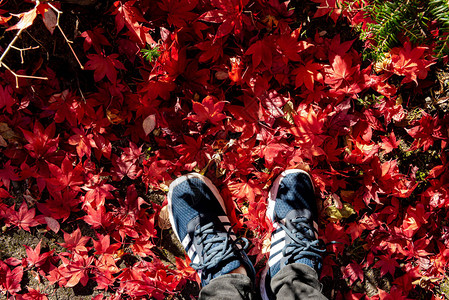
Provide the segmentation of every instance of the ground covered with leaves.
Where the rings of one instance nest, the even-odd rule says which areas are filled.
[[[319,234],[327,249],[321,278],[325,295],[331,299],[442,299],[449,296],[449,220],[448,103],[449,76],[446,57],[436,58],[433,43],[418,45],[398,35],[399,44],[385,52],[378,61],[362,60],[362,54],[376,46],[369,37],[361,42],[358,29],[374,22],[364,11],[365,1],[314,0],[291,3],[274,0],[151,0],[37,2],[33,1],[0,1],[1,46],[0,104],[0,299],[196,299],[199,289],[194,272],[168,224],[164,198],[171,180],[192,170],[205,174],[219,187],[238,232],[252,242],[248,253],[259,272],[267,260],[271,228],[265,217],[267,193],[274,178],[286,168],[301,168],[310,172],[316,187],[321,212]]]

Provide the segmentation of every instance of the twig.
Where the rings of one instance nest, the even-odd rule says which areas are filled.
[[[19,88],[19,78],[39,79],[42,80],[48,80],[48,77],[42,77],[36,76],[24,75],[18,74],[11,70],[5,63],[1,62],[0,63],[3,66],[15,76],[16,84],[16,88]]]
[[[19,51],[20,53],[21,59],[21,63],[24,64],[23,52],[29,50],[38,49],[39,47],[40,46],[31,47],[31,46],[27,48],[19,48],[15,46],[11,46],[11,48],[12,48]]]
[[[68,39],[62,29],[59,24],[60,16],[60,14],[64,13],[61,11],[60,11],[50,3],[46,3],[57,13],[57,19],[56,24],[55,26],[59,29],[65,40],[72,52],[81,69],[84,70],[84,68],[74,50],[71,45],[73,42]]]
[[[14,46],[14,44],[25,28],[26,27],[21,27],[14,37],[0,57],[0,67],[2,66],[4,67],[8,70],[15,76],[16,84],[16,88],[19,88],[19,78],[26,78],[35,79],[48,80],[48,78],[46,77],[31,76],[18,74],[11,70],[3,61],[4,58],[11,48],[17,49],[21,52],[22,62],[23,64],[23,60],[22,51],[25,50],[29,50],[27,49],[21,49]],[[36,4],[34,9],[36,9],[40,2],[36,0]]]

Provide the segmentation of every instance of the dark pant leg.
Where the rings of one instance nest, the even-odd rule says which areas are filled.
[[[284,266],[271,280],[271,287],[277,299],[287,300],[298,299],[316,299],[322,300],[327,299],[321,292],[322,286],[318,279],[318,276],[316,271],[307,265],[295,263]]]
[[[202,288],[199,297],[200,300],[210,299],[229,300],[250,300],[254,299],[253,285],[250,278],[246,275],[233,273],[220,276],[210,281],[210,283]]]

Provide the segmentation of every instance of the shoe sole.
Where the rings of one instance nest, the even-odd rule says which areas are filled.
[[[287,175],[292,174],[301,173],[307,175],[311,182],[315,193],[315,189],[309,173],[300,169],[291,169],[283,172],[277,177],[273,184],[268,196],[268,205],[266,215],[273,225],[274,221],[274,210],[276,201],[276,196],[281,182]],[[267,293],[265,284],[266,276],[270,267],[267,260],[266,266],[261,275],[260,284],[259,283],[261,294],[262,300],[270,300]]]
[[[176,225],[174,220],[172,208],[172,196],[174,188],[178,185],[185,181],[190,179],[197,178],[201,180],[211,190],[213,194],[220,204],[226,215],[227,212],[224,201],[216,187],[211,181],[211,180],[204,176],[198,173],[190,173],[179,177],[171,183],[169,187],[169,191],[167,196],[168,204],[169,218],[172,228],[176,235],[179,241],[182,243],[182,239],[179,236],[179,234],[176,229]]]

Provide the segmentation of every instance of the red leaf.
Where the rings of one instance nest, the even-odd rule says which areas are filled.
[[[84,39],[83,48],[86,53],[92,46],[98,54],[102,53],[102,51],[101,45],[108,46],[112,46],[104,35],[105,32],[103,28],[96,26],[92,31],[88,30],[82,33],[81,35]]]
[[[28,209],[26,202],[24,201],[20,207],[18,212],[13,211],[15,212],[14,213],[11,217],[10,221],[13,225],[17,226],[22,229],[30,232],[30,227],[33,227],[39,225],[39,223],[35,218],[35,208],[33,208],[29,210]]]
[[[218,101],[214,96],[208,96],[203,99],[202,103],[196,102],[192,103],[195,115],[189,115],[186,119],[196,122],[205,123],[203,122],[209,121],[213,124],[217,125],[221,123],[222,120],[227,117],[222,112],[226,101]]]
[[[112,54],[108,56],[105,56],[101,54],[90,54],[86,55],[89,60],[86,64],[85,67],[86,70],[94,70],[94,80],[97,82],[104,78],[106,76],[112,83],[116,83],[117,79],[117,69],[126,70],[123,64],[118,60],[118,54]]]
[[[197,14],[190,12],[198,5],[198,0],[162,0],[162,3],[158,3],[159,7],[164,11],[168,12],[167,20],[168,24],[173,25],[177,27],[184,27],[189,22],[193,20],[197,17]]]
[[[394,259],[385,255],[383,256],[381,256],[380,260],[376,262],[375,267],[380,267],[381,269],[381,276],[385,276],[388,272],[389,273],[394,277],[394,275],[396,267],[400,267],[399,266],[398,262]]]
[[[73,251],[81,254],[85,253],[89,250],[85,247],[86,243],[90,240],[90,237],[82,236],[79,228],[77,228],[73,233],[69,234],[64,232],[64,237],[65,243],[61,243],[60,245],[65,248],[66,248],[70,251]]]
[[[261,102],[267,109],[270,114],[273,118],[277,118],[281,117],[285,114],[284,113],[282,109],[285,104],[289,101],[289,98],[279,94],[274,90],[270,90],[265,92],[258,98]]]
[[[398,148],[399,144],[400,144],[400,140],[398,141],[397,142],[396,137],[393,131],[392,131],[388,137],[381,136],[382,144],[381,143],[381,148],[385,150],[385,153],[389,153],[390,152],[394,149]]]
[[[358,263],[354,262],[349,264],[345,267],[342,267],[343,278],[349,278],[350,284],[352,285],[358,279],[360,279],[363,283],[364,275],[363,270],[361,266]]]
[[[205,13],[199,17],[199,20],[215,23],[221,23],[217,31],[215,36],[214,41],[229,34],[234,30],[234,35],[239,35],[243,28],[243,23],[250,23],[249,17],[242,13],[243,9],[250,0],[212,0],[211,4],[217,8],[216,10],[212,10]]]
[[[45,264],[45,263],[49,257],[53,254],[54,250],[40,254],[41,249],[41,245],[42,239],[33,250],[29,247],[25,245],[27,256],[26,260],[29,267],[30,267],[34,266],[38,268]]]
[[[12,114],[12,107],[16,102],[16,101],[12,96],[13,92],[11,86],[7,85],[3,86],[4,85],[0,86],[0,109],[5,108],[6,108],[6,111],[10,114]]]
[[[313,91],[314,89],[314,81],[322,82],[323,78],[322,74],[319,72],[322,68],[321,65],[310,60],[304,65],[301,64],[298,68],[294,70],[292,74],[296,75],[295,84],[296,88],[297,88],[304,84],[308,90]]]

